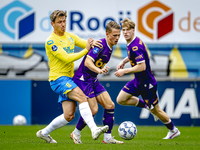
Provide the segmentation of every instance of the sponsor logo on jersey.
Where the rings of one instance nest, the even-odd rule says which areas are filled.
[[[57,51],[58,47],[55,45],[54,45],[51,47],[53,51]]]
[[[70,45],[73,45],[74,43],[74,41],[72,37],[68,38],[69,42],[70,40]]]
[[[138,56],[134,59],[136,60],[144,58],[143,57],[142,53],[141,55]]]
[[[93,53],[96,54],[99,52],[99,48],[96,47],[93,49]]]

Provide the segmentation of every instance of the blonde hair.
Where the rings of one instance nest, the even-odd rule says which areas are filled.
[[[50,16],[51,23],[52,22],[56,23],[55,22],[55,19],[60,16],[64,16],[67,17],[67,11],[57,10],[56,10],[53,12],[52,13]]]
[[[131,20],[129,18],[125,18],[122,22],[121,20],[121,27],[123,28],[124,27],[128,27],[128,29],[135,29],[135,23]]]
[[[110,33],[114,27],[114,29],[119,29],[120,31],[121,28],[119,24],[114,21],[110,21],[106,26],[106,32],[109,32]]]

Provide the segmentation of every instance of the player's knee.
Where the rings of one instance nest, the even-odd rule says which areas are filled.
[[[125,104],[124,103],[118,96],[117,98],[117,103],[121,105]]]
[[[110,109],[114,109],[115,108],[115,104],[112,102]]]
[[[98,107],[96,108],[97,107],[93,107],[92,109],[91,107],[92,114],[93,116],[96,115],[97,111],[98,112]]]
[[[73,113],[68,113],[70,114],[64,115],[65,119],[69,122],[73,120],[75,116]]]
[[[114,109],[115,108],[115,104],[113,102],[108,105],[106,105],[106,109]]]
[[[87,102],[87,97],[84,95],[79,98],[79,103]]]

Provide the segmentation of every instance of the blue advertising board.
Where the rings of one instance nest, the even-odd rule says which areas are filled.
[[[200,119],[199,110],[200,106],[199,101],[199,96],[196,91],[199,91],[199,82],[187,81],[158,81],[158,85],[159,103],[160,107],[166,112],[176,125],[183,125],[187,126],[194,125],[200,125]],[[107,90],[111,96],[112,99],[115,103],[116,108],[115,109],[115,124],[119,124],[124,121],[128,120],[132,121],[138,125],[162,125],[162,121],[154,122],[153,116],[148,112],[150,111],[143,109],[132,106],[122,106],[116,103],[116,98],[121,88],[127,83],[123,81],[104,81],[102,82],[101,82]]]
[[[58,95],[52,91],[48,81],[20,80],[0,80],[0,99],[1,103],[0,108],[0,124],[4,124],[8,125],[12,124],[13,117],[19,114],[24,115],[27,120],[27,124],[49,124],[54,118],[63,113],[61,105],[57,103]],[[163,81],[159,80],[158,83],[159,105],[169,116],[176,125],[181,126],[200,126],[200,115],[199,111],[200,105],[200,95],[198,94],[200,91],[200,81],[182,81],[173,81],[167,80]],[[107,90],[115,104],[115,125],[119,125],[122,121],[131,121],[138,125],[160,125],[164,124],[160,121],[156,122],[155,123],[153,117],[148,110],[132,106],[123,106],[116,103],[116,99],[119,93],[122,88],[128,81],[100,81]],[[99,105],[99,109],[98,113],[94,116],[95,122],[99,125],[103,124],[102,120],[103,116],[103,107]],[[77,108],[74,119],[69,123],[75,125],[78,121],[80,115],[79,111],[77,106]]]
[[[13,124],[13,118],[17,115],[21,115],[25,116],[27,120],[27,124],[31,124],[31,118],[32,120],[31,113],[31,81],[29,80],[0,80],[0,124],[5,124],[5,125],[9,124]]]

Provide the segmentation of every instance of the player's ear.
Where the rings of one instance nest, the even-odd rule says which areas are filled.
[[[54,23],[52,21],[51,23],[52,27],[54,27]]]

